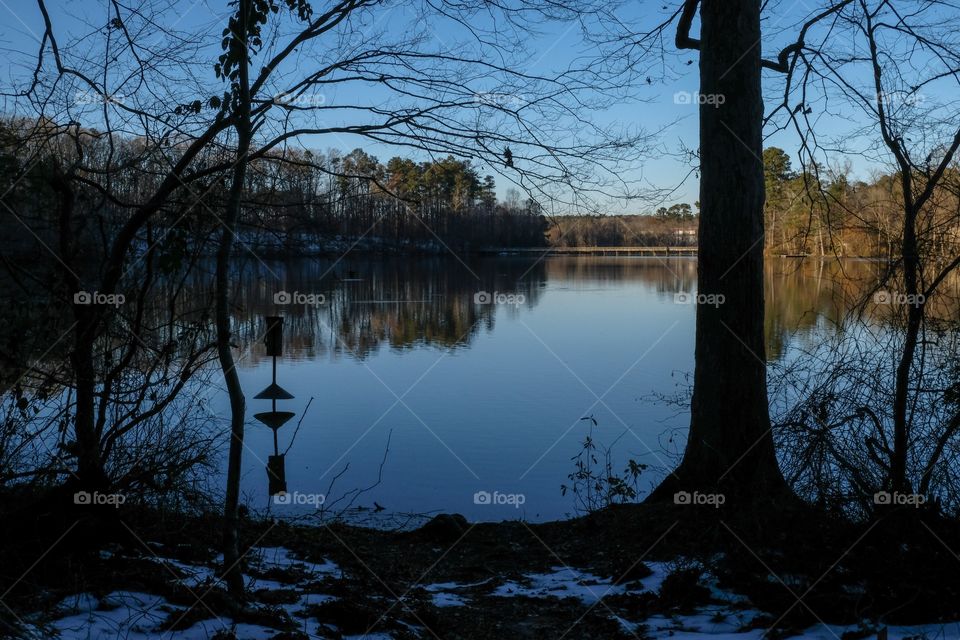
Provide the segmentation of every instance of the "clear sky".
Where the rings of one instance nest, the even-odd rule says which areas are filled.
[[[633,167],[625,177],[652,188],[673,190],[663,198],[666,203],[696,201],[698,183],[688,151],[697,149],[697,106],[688,98],[697,92],[697,52],[673,50],[673,26],[664,33],[664,48],[637,60],[637,86],[628,94],[589,115],[599,125],[630,128],[638,126],[657,135],[644,162]],[[856,178],[867,178],[870,172],[887,165],[889,158],[872,151],[876,137],[869,128],[872,123],[859,112],[836,101],[816,103],[812,101],[820,143],[838,149],[832,156],[836,163],[849,162]],[[3,84],[21,83],[32,73],[42,28],[41,14],[32,0],[0,0],[0,45],[6,54]],[[584,38],[577,24],[559,21],[539,24],[537,32],[522,33],[525,47],[522,63],[524,73],[546,75],[595,55],[596,48]],[[371,13],[371,20],[356,26],[372,34],[381,31],[388,37],[402,37],[405,29],[420,28],[427,38],[419,45],[428,50],[448,50],[462,44],[471,46],[470,32],[447,19],[424,19],[412,9],[422,3],[389,2]],[[193,33],[209,33],[208,47],[195,53],[197,61],[213,60],[219,52],[219,38],[229,11],[228,3],[209,0],[160,0],[157,4],[163,25]],[[48,5],[61,46],[97,27],[104,38],[109,31],[103,27],[112,16],[110,0],[49,0]],[[783,0],[765,5],[763,50],[767,58],[794,37],[802,21],[817,9],[815,0]],[[641,31],[659,24],[675,10],[674,3],[635,1],[617,7],[615,17]],[[302,141],[305,146],[321,150],[336,148],[345,151],[360,146],[383,161],[394,155],[417,156],[415,151],[393,148],[344,135],[330,135]],[[375,104],[384,99],[383,91],[367,83],[355,83],[336,88],[319,98],[330,104],[345,102]],[[207,63],[198,64],[197,76],[183,83],[187,92],[193,85],[207,91],[219,85]],[[783,147],[796,158],[798,143],[796,132],[777,132],[771,127],[767,145]],[[609,212],[639,212],[653,208],[653,201],[607,202]],[[769,70],[764,76],[771,109],[783,79]],[[95,56],[103,44],[90,37],[74,43],[73,51],[86,51]],[[496,173],[501,194],[509,185],[502,166],[479,166],[481,173]],[[945,104],[956,106],[957,86],[955,80],[947,82]],[[485,29],[495,25],[481,14],[474,25]],[[869,81],[851,66],[853,84]],[[318,60],[300,58],[296,64],[307,69]],[[821,97],[825,99],[832,90],[824,83]],[[3,110],[11,112],[11,102],[8,98]],[[326,3],[313,2],[318,11]],[[138,1],[128,8],[147,5]],[[940,91],[936,85],[925,90]],[[285,75],[299,70],[290,68]]]

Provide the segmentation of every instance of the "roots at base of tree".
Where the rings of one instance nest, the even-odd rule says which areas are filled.
[[[745,508],[754,512],[765,509],[789,509],[801,507],[804,503],[792,492],[777,468],[763,470],[755,468],[739,473],[729,473],[727,469],[709,470],[682,463],[679,468],[665,477],[663,481],[654,489],[644,502],[650,504],[673,504],[679,507],[708,506],[720,511]]]

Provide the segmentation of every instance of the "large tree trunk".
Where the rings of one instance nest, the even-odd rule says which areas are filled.
[[[782,492],[785,485],[775,456],[767,399],[764,329],[763,236],[764,176],[762,158],[762,115],[760,48],[760,0],[705,0],[701,3],[700,88],[700,193],[701,211],[699,237],[698,293],[724,295],[723,305],[697,304],[695,368],[689,437],[680,467],[654,492],[652,499],[670,499],[676,490],[720,492],[731,502],[761,500]]]

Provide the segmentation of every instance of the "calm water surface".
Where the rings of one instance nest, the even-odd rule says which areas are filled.
[[[278,365],[278,382],[296,398],[278,403],[278,409],[296,412],[298,416],[279,431],[279,449],[285,451],[288,492],[327,494],[328,502],[344,492],[376,483],[389,440],[380,484],[356,500],[362,506],[382,505],[387,512],[457,512],[472,520],[526,519],[536,521],[574,516],[574,499],[560,494],[590,424],[581,418],[594,417],[597,441],[613,446],[618,466],[629,457],[652,466],[639,485],[647,491],[681,453],[688,417],[685,408],[657,399],[685,393],[693,367],[694,305],[678,303],[677,293],[696,293],[696,259],[555,257],[542,260],[502,257],[462,263],[454,258],[251,264],[244,272],[236,320],[240,334],[253,346],[241,360],[241,379],[248,396],[248,414],[269,410],[270,402],[251,398],[270,382],[271,365],[259,340],[265,314],[285,316],[285,352]],[[872,263],[847,263],[842,278],[837,266],[818,262],[772,261],[766,283],[768,359],[774,362],[825,333],[876,270]],[[270,504],[264,463],[274,450],[271,430],[252,420],[247,432],[243,489],[252,506],[284,515],[304,514],[312,508]],[[316,306],[273,304],[277,292],[324,295],[324,303]],[[522,494],[522,506],[476,504],[475,493]],[[313,400],[296,435],[297,422],[312,396]],[[227,411],[222,395],[216,405]]]

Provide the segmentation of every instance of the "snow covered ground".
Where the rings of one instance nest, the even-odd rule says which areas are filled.
[[[239,623],[210,614],[168,633],[156,631],[187,613],[187,607],[176,605],[157,595],[119,590],[99,598],[84,592],[63,599],[44,623],[34,620],[33,638],[60,638],[64,640],[155,640],[205,640],[213,637],[243,640],[267,640],[282,637],[394,640],[390,634],[340,635],[336,628],[311,618],[308,607],[337,599],[317,590],[324,579],[342,577],[341,569],[331,561],[319,563],[303,561],[283,547],[261,547],[251,556],[250,575],[245,575],[250,592],[260,596],[273,592],[295,592],[292,603],[277,604],[290,619],[298,622],[300,636],[285,635],[268,626]],[[482,606],[475,601],[480,598],[574,598],[587,607],[598,607],[606,596],[658,592],[673,566],[667,563],[647,562],[651,575],[626,585],[613,585],[609,579],[568,567],[554,566],[548,572],[526,574],[519,578],[503,582],[492,579],[471,583],[441,582],[413,587],[427,596],[437,608]],[[710,590],[712,603],[686,615],[657,615],[641,620],[629,620],[611,613],[627,634],[640,638],[670,638],[674,640],[762,640],[765,629],[752,627],[751,621],[764,614],[750,607],[746,599],[708,581],[702,584]],[[200,598],[218,583],[213,567],[166,558],[153,558],[160,571],[168,571]],[[887,628],[888,640],[935,640],[960,638],[960,623]],[[812,640],[840,640],[856,627],[817,625],[794,637]],[[263,578],[273,570],[285,571],[284,582]],[[410,630],[426,638],[435,637],[429,631],[405,625]],[[195,606],[202,612],[205,604]]]

